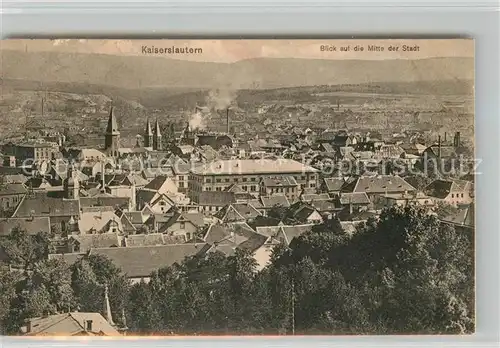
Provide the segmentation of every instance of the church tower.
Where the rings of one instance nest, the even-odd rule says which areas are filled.
[[[159,151],[163,150],[162,149],[162,137],[158,120],[156,120],[154,134],[153,145],[153,149]]]
[[[111,107],[107,126],[105,136],[105,149],[110,156],[116,158],[118,157],[118,153],[120,138],[120,132],[118,131],[118,127],[116,119],[114,112],[114,107]]]
[[[63,183],[64,193],[65,198],[72,199],[78,199],[79,197],[79,192],[80,186],[76,171],[73,165],[70,165],[67,172],[67,176]]]
[[[153,147],[153,134],[150,121],[148,118],[147,122],[146,129],[144,137],[144,147]]]

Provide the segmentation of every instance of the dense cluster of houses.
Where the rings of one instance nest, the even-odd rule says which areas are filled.
[[[3,161],[0,171],[0,238],[9,235],[16,227],[30,234],[45,232],[51,235],[56,253],[49,258],[62,258],[70,264],[90,254],[107,256],[128,275],[131,281],[148,280],[152,271],[181,261],[187,256],[215,252],[231,255],[238,249],[250,250],[261,269],[268,263],[274,246],[291,241],[327,219],[338,218],[346,233],[355,233],[357,225],[377,216],[385,206],[415,204],[433,207],[441,202],[455,206],[457,212],[442,221],[469,230],[474,230],[474,196],[473,177],[467,176],[457,179],[437,179],[419,190],[407,182],[403,176],[383,172],[383,161],[398,160],[410,168],[423,158],[448,158],[456,155],[460,145],[460,133],[456,133],[450,143],[445,139],[427,145],[419,141],[418,133],[399,133],[387,138],[373,132],[354,134],[344,131],[293,129],[287,134],[276,135],[273,139],[256,139],[244,141],[228,134],[198,136],[187,126],[174,144],[164,145],[158,122],[152,128],[148,119],[144,134],[134,148],[120,148],[120,133],[113,108],[109,116],[103,149],[85,148],[65,148],[61,142],[37,141],[4,144],[1,150]],[[325,171],[341,160],[373,167],[370,175]],[[78,314],[68,313],[65,322],[78,321]]]

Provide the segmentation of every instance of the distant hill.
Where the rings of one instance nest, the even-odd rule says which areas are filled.
[[[217,88],[239,89],[274,88],[301,86],[395,82],[435,81],[448,80],[474,80],[474,62],[472,58],[435,58],[416,60],[332,60],[259,58],[230,63],[195,62],[170,59],[163,57],[133,56],[119,56],[96,54],[76,54],[57,52],[30,52],[7,50],[2,50],[0,63],[2,78],[7,79],[17,79],[35,81],[72,83],[112,86],[130,89],[153,87],[210,89]]]

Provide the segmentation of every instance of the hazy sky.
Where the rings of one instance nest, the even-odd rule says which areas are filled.
[[[469,39],[375,40],[242,40],[91,40],[63,39],[65,40],[5,40],[0,42],[0,48],[33,51],[95,53],[117,55],[144,55],[143,46],[160,48],[171,47],[179,47],[202,48],[202,54],[147,54],[151,56],[161,56],[170,58],[197,61],[232,62],[240,60],[260,57],[279,58],[351,59],[417,59],[435,57],[474,57],[474,41]],[[368,45],[384,46],[384,51],[368,52]],[[418,51],[403,51],[403,45],[412,46],[418,45]],[[336,51],[321,51],[321,46],[336,46]],[[353,50],[356,44],[365,48],[362,52]],[[350,46],[350,52],[339,51],[341,47]],[[399,51],[389,51],[389,46],[399,47]]]

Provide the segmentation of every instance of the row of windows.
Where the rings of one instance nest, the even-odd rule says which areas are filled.
[[[459,198],[463,198],[464,196],[464,194],[463,193],[459,194],[456,194],[456,195],[452,193],[451,196],[451,198],[456,198],[454,197]]]
[[[293,188],[288,187],[286,188],[280,188],[270,189],[269,192],[272,193],[288,193],[297,191]],[[266,192],[265,188],[262,188],[261,192]]]
[[[240,182],[240,179],[239,177],[229,178],[217,178],[213,179],[207,176],[204,180],[205,183],[213,183],[211,182],[220,183],[224,182],[228,183],[232,181],[236,183]],[[255,182],[259,179],[255,177],[241,177],[241,182],[248,182],[248,181]],[[197,181],[198,182],[202,182],[203,180],[201,176],[195,177],[197,176],[189,176],[189,180]],[[303,181],[307,180],[307,176],[305,175],[301,175],[303,176],[293,176],[296,180],[300,180]],[[315,175],[311,175],[308,180],[315,180]],[[178,179],[181,180],[183,179]]]

